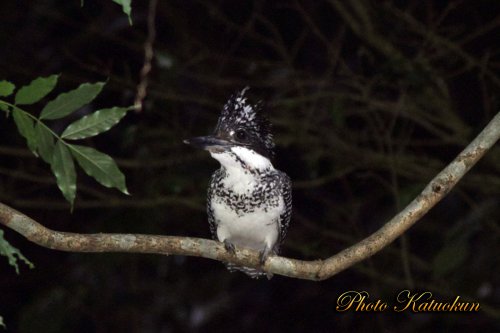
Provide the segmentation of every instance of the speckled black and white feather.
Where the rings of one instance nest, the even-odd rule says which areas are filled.
[[[211,152],[211,155],[221,163],[221,167],[212,176],[208,191],[207,209],[210,228],[213,238],[226,244],[250,248],[260,251],[264,260],[270,254],[278,254],[286,234],[290,220],[292,203],[290,178],[284,173],[274,168],[270,160],[273,155],[274,142],[270,130],[270,125],[257,111],[255,106],[248,104],[244,95],[246,89],[230,99],[224,107],[215,131],[216,136],[233,140],[234,133],[240,129],[245,129],[245,138],[229,150],[218,152]],[[264,275],[272,276],[259,269],[238,266],[231,264],[227,264],[229,271],[241,271],[252,277],[257,278]]]
[[[238,216],[254,212],[260,208],[265,211],[280,205],[280,197],[283,201],[285,210],[279,216],[279,238],[274,250],[279,250],[279,247],[285,238],[291,215],[291,182],[289,177],[284,173],[278,170],[275,170],[259,175],[260,178],[258,183],[249,188],[247,193],[240,194],[236,193],[230,188],[223,186],[223,181],[227,176],[225,170],[222,168],[214,172],[210,181],[207,199],[210,230],[214,239],[216,236],[217,225],[211,203],[213,197],[231,208]]]
[[[267,118],[260,113],[261,106],[260,102],[254,105],[248,103],[244,93],[250,88],[247,87],[238,93],[231,96],[224,106],[216,126],[215,134],[221,137],[223,137],[235,130],[242,129],[247,130],[248,138],[252,145],[252,149],[260,154],[269,158],[273,158],[275,145],[271,131],[271,125]]]

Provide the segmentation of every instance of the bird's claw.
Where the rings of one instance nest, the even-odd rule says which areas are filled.
[[[260,251],[259,260],[260,265],[263,266],[268,258],[271,251],[266,248],[264,250]]]
[[[226,239],[223,241],[225,249],[230,253],[234,255],[235,253],[235,248],[234,244],[229,241]]]
[[[265,263],[271,252],[271,250],[270,250],[266,247],[265,249],[260,252],[259,261],[260,265],[263,266],[264,266]],[[270,272],[265,272],[266,274],[267,279],[270,280],[273,276],[274,275]]]

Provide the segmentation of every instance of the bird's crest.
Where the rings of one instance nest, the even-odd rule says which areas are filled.
[[[261,113],[261,103],[253,104],[247,103],[247,98],[244,93],[250,88],[245,86],[239,93],[232,95],[223,108],[216,127],[215,132],[218,133],[233,131],[241,129],[247,132],[249,143],[256,148],[263,148],[268,157],[272,157],[274,153],[274,142],[271,130],[271,123]]]

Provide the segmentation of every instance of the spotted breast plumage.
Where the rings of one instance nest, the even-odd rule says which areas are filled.
[[[271,162],[274,152],[274,143],[269,123],[259,112],[259,106],[248,104],[245,95],[246,89],[231,97],[224,107],[218,121],[214,135],[189,139],[184,141],[194,146],[208,150],[213,158],[220,162],[221,168],[214,172],[211,178],[208,191],[207,210],[210,228],[213,238],[222,242],[228,251],[234,251],[234,247],[245,247],[259,251],[262,265],[270,254],[278,254],[286,234],[291,216],[291,180],[285,173],[274,168]],[[241,271],[254,278],[267,275],[269,279],[272,275],[259,268],[242,267],[227,263],[229,271]]]

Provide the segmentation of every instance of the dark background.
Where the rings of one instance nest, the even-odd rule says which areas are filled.
[[[284,256],[305,259],[326,258],[372,233],[409,202],[441,168],[451,161],[500,109],[500,6],[498,1],[160,1],[157,7],[153,65],[143,112],[129,114],[122,123],[108,133],[84,142],[114,156],[127,178],[130,197],[102,187],[79,170],[77,202],[73,214],[59,192],[48,166],[30,154],[10,118],[0,121],[0,200],[55,230],[90,233],[105,232],[138,233],[210,237],[204,209],[207,180],[218,165],[209,155],[182,144],[182,139],[212,132],[222,105],[230,95],[248,85],[252,102],[263,100],[265,112],[272,121],[278,148],[275,166],[289,174],[294,182],[294,209],[291,226],[283,251]],[[240,273],[229,274],[221,264],[207,259],[151,255],[62,253],[35,246],[9,229],[4,237],[37,265],[32,271],[23,265],[20,276],[0,257],[0,311],[10,332],[160,332],[183,331],[369,331],[394,332],[446,331],[491,332],[499,329],[500,150],[497,144],[441,203],[403,236],[375,256],[321,283],[275,276],[271,281],[250,279]],[[147,36],[148,1],[133,1],[133,27],[117,5],[109,1],[67,1],[25,1],[3,0],[0,12],[0,77],[22,85],[39,76],[62,73],[57,90],[30,110],[37,114],[47,100],[84,82],[108,80],[105,90],[93,104],[76,113],[75,119],[98,108],[133,104]],[[401,289],[433,292],[436,300],[449,301],[459,295],[464,300],[481,302],[480,313],[336,313],[337,296],[348,290],[369,291],[372,300],[381,299],[392,305]],[[68,120],[51,122],[54,130],[62,131]]]

